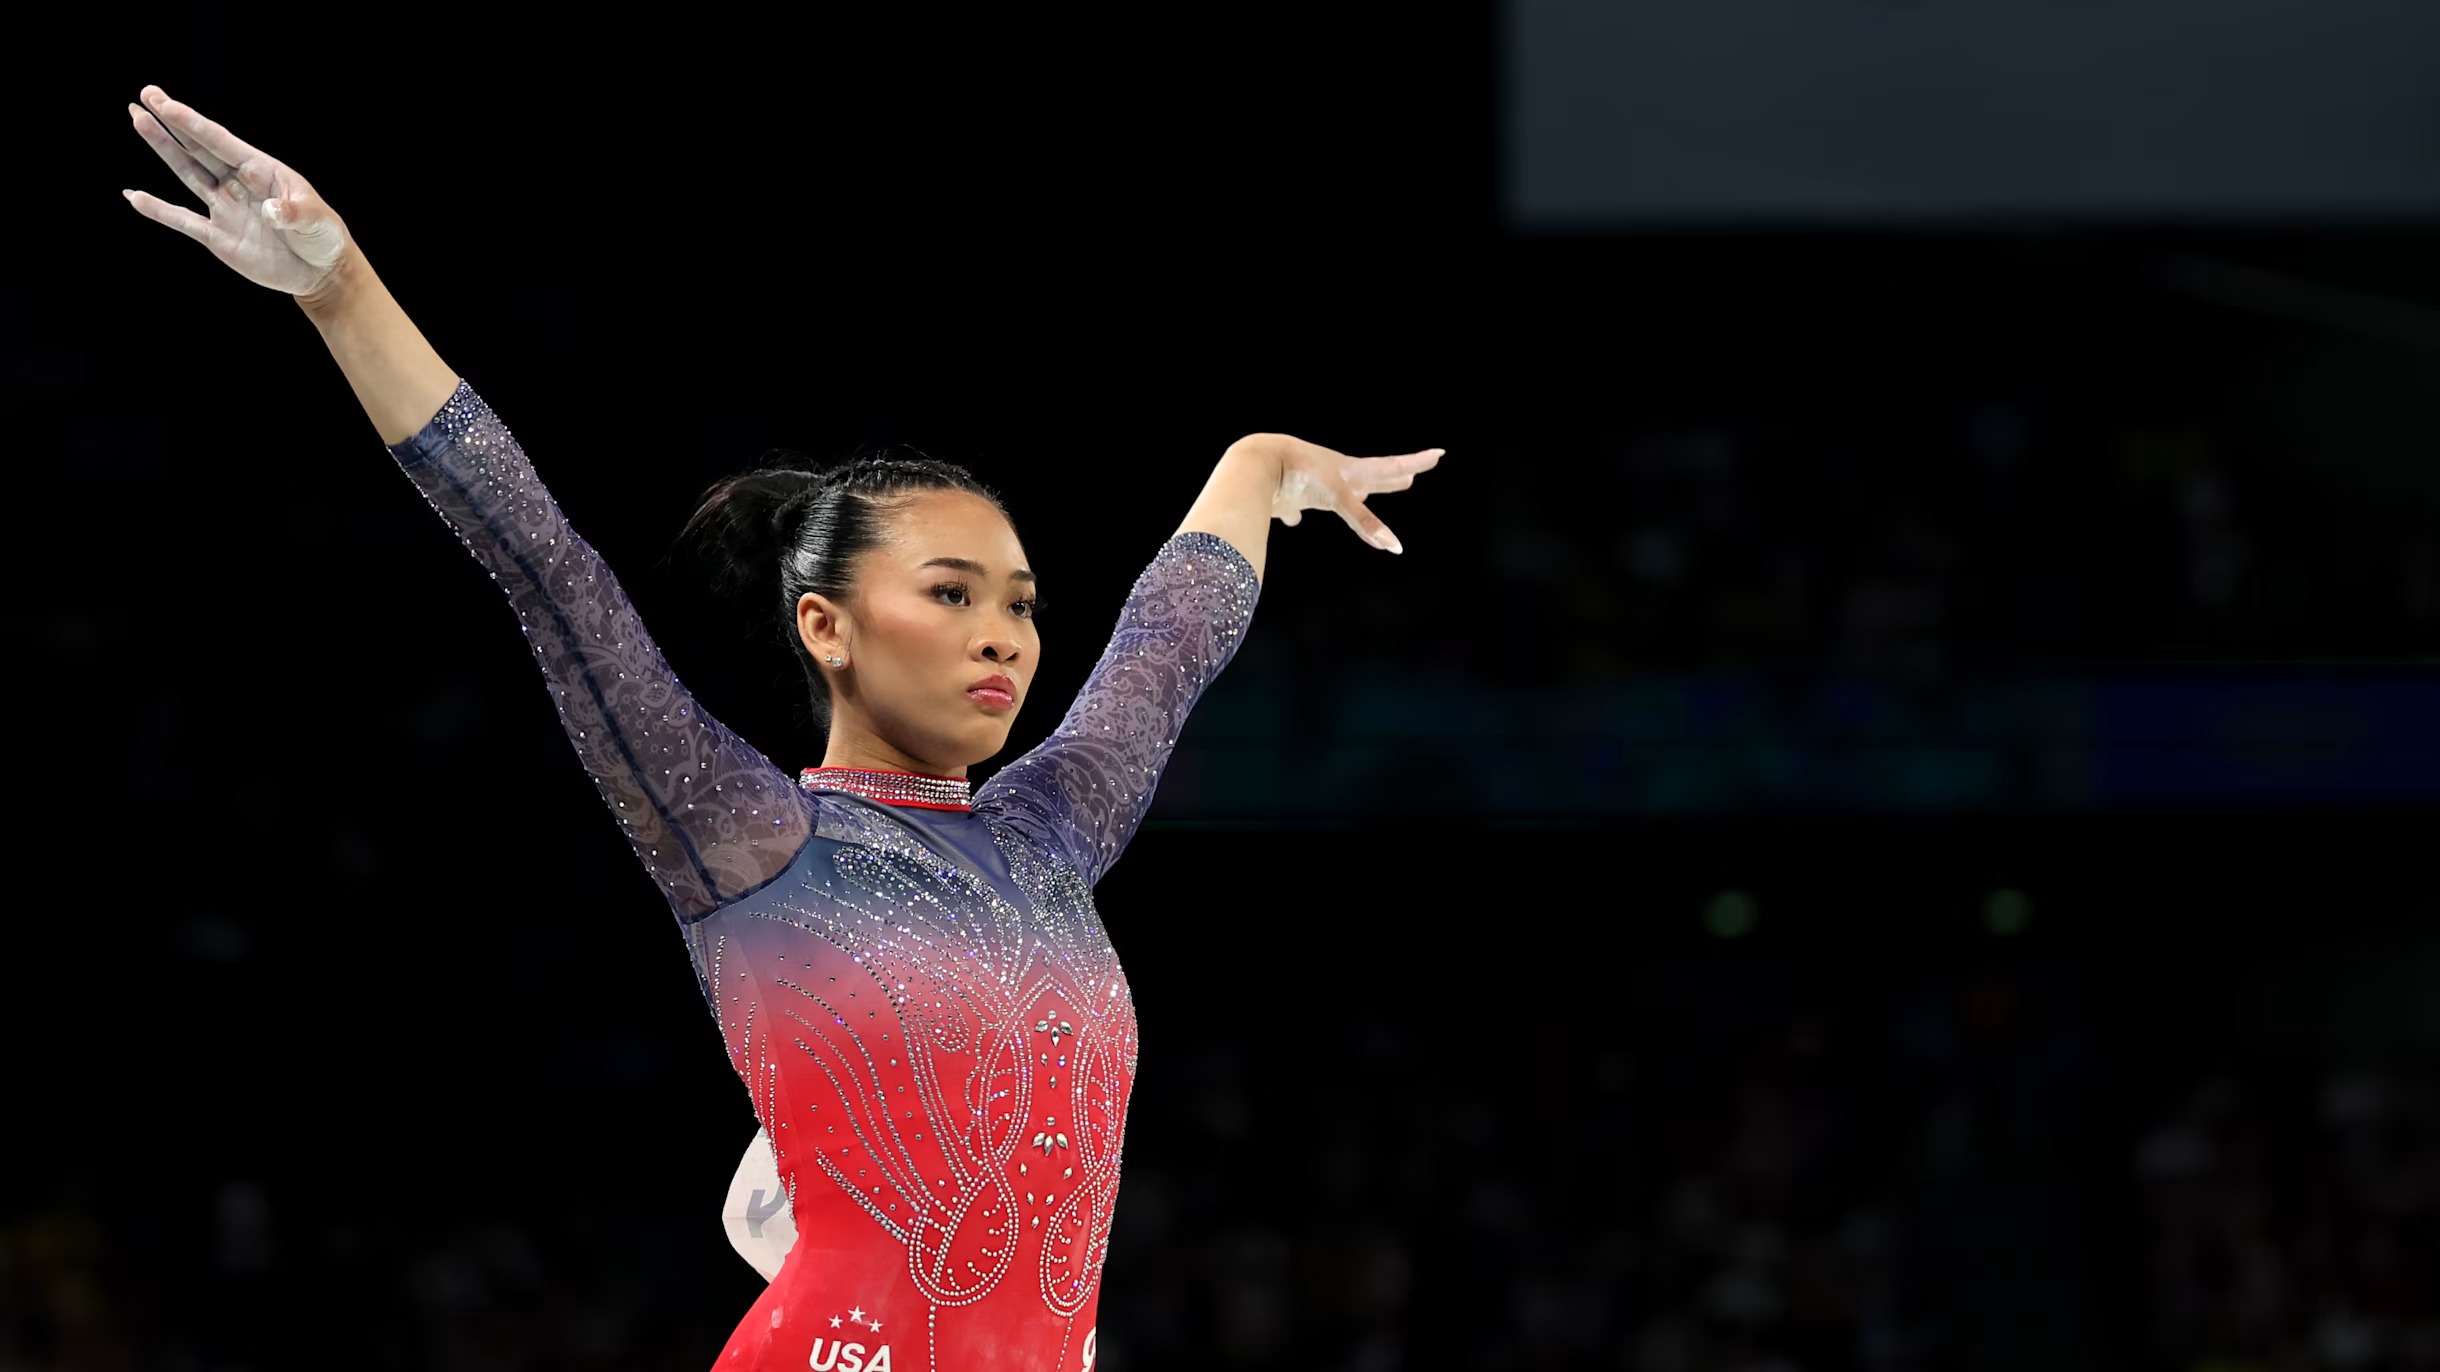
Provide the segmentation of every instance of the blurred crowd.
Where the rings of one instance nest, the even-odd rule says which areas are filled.
[[[2440,643],[2440,511],[2348,492],[2341,473],[2305,474],[2198,420],[2110,423],[1998,402],[1928,415],[1913,426],[1694,423],[1584,439],[1564,488],[1503,475],[1463,510],[1383,510],[1418,552],[1417,576],[1350,577],[1325,597],[1267,597],[1231,680],[1201,709],[1172,803],[1207,813],[1325,823],[1358,807],[1513,816],[1901,810],[2036,811],[2139,804],[2354,804],[2440,796],[2419,687],[2394,675]]]
[[[2162,1361],[2203,1362],[2235,1372],[2440,1368],[2440,1076],[2375,1067],[2311,1064],[2278,1072],[2215,1072],[2194,1083],[2141,1140],[2136,1156],[2145,1210],[2152,1346]]]
[[[1563,659],[1519,651],[1468,658],[1468,668],[1492,677],[1558,667],[1579,678],[1688,667],[1849,672],[1928,687],[2008,670],[2126,660],[2374,656],[2424,651],[2440,637],[2440,521],[2426,511],[2349,493],[2343,467],[2302,471],[2293,457],[2252,452],[2221,427],[2198,419],[2104,422],[1996,400],[1901,425],[1890,419],[1797,431],[1751,419],[1663,426],[1571,444],[1565,487],[1497,480],[1487,506],[1454,514],[1434,536],[1482,542],[1464,584],[1421,597],[1384,583],[1361,609],[1391,637],[1434,632],[1453,601],[1498,610],[1504,642],[1555,645]],[[1335,599],[1305,612],[1306,662],[1344,636],[1345,607]],[[1392,496],[1380,508],[1397,525]]]
[[[2060,1366],[2191,1372],[2423,1372],[2440,1367],[2440,1108],[2430,1064],[2284,1056],[2174,1061],[2156,1083],[2110,1066],[2131,1051],[2093,1022],[2073,988],[2039,971],[1976,964],[1902,978],[1884,994],[1807,985],[1804,977],[1696,959],[1644,971],[1611,1020],[1546,1013],[1497,1027],[1453,1008],[1446,1022],[1353,1019],[1278,1049],[1215,1024],[1148,1055],[1100,1331],[1104,1366],[1151,1368],[1602,1368],[1633,1372],[1898,1372]],[[12,1213],[0,1238],[0,1368],[12,1372],[228,1372],[322,1361],[340,1340],[353,1367],[642,1369],[700,1365],[751,1295],[751,1273],[715,1241],[705,1206],[579,1188],[543,1215],[475,1200],[452,1168],[396,1179],[378,1229],[331,1220],[316,1199],[349,1180],[335,1159],[330,1176],[228,1181],[200,1214],[149,1209],[139,1187]]]

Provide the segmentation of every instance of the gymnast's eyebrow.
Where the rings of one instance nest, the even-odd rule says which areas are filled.
[[[987,570],[981,562],[959,557],[936,557],[918,565],[919,569],[937,566],[959,570],[978,577],[988,576]],[[1008,574],[1011,580],[1035,584],[1037,578],[1030,570],[1019,568]]]

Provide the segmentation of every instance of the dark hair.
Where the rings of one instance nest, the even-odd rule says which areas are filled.
[[[806,677],[815,724],[826,736],[831,722],[830,682],[799,637],[796,608],[801,596],[812,592],[842,603],[850,597],[858,558],[883,541],[885,521],[921,491],[959,490],[981,496],[1008,518],[1000,497],[961,466],[931,458],[906,445],[893,445],[823,470],[806,469],[802,453],[774,449],[756,468],[721,479],[708,489],[676,539],[710,564],[713,588],[776,607],[782,644]]]

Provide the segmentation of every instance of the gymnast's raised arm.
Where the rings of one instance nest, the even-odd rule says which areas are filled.
[[[758,888],[785,869],[810,832],[805,797],[782,771],[704,712],[670,670],[606,565],[568,523],[505,426],[430,346],[371,269],[341,220],[302,177],[152,85],[128,109],[136,130],[207,209],[202,214],[132,189],[124,194],[137,211],[192,238],[249,281],[292,295],[313,321],[394,460],[507,594],[580,761],[679,917],[698,917]],[[514,806],[514,797],[469,794],[468,805]]]
[[[1364,501],[1371,494],[1409,489],[1416,474],[1438,465],[1441,448],[1389,457],[1357,458],[1286,434],[1258,433],[1231,444],[1180,525],[1135,582],[1103,655],[1051,737],[1004,768],[976,793],[976,807],[1037,834],[1064,853],[1088,886],[1096,884],[1125,849],[1144,816],[1188,714],[1235,652],[1249,624],[1265,567],[1270,520],[1296,526],[1308,510],[1332,511],[1369,544],[1396,554],[1403,545]]]

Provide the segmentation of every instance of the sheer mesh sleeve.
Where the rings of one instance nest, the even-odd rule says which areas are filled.
[[[1136,581],[1106,650],[1056,730],[1044,742],[1004,768],[975,793],[976,809],[995,811],[1057,845],[1088,883],[1096,883],[1121,854],[1142,819],[1191,708],[1233,656],[1251,620],[1260,585],[1248,560],[1218,534],[1186,530],[1171,537]]]
[[[390,450],[402,469],[507,595],[583,767],[680,919],[693,919],[761,886],[784,869],[810,832],[805,797],[781,770],[702,710],[665,662],[613,575],[594,549],[573,531],[517,443],[484,401],[463,381],[454,395],[421,431]]]

